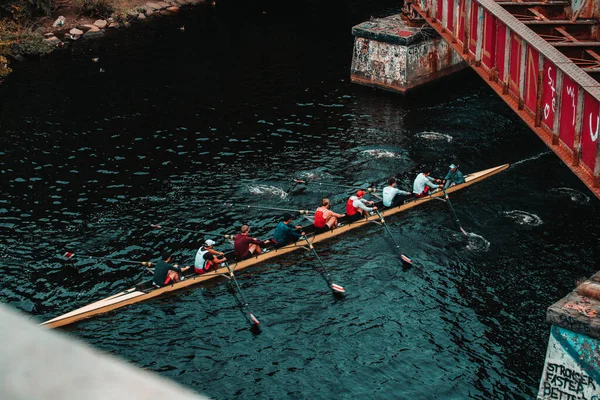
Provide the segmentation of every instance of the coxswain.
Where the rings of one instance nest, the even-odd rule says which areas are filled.
[[[373,205],[374,203],[373,201],[369,201],[363,198],[366,192],[362,190],[358,190],[355,195],[351,196],[346,203],[346,216],[351,220],[355,220],[359,219],[363,216],[372,211],[377,210],[377,207]],[[372,205],[368,208],[367,204]]]
[[[442,183],[444,183],[444,190],[453,185],[465,183],[464,175],[458,170],[459,164],[455,165],[456,164],[450,164],[448,172]]]
[[[258,239],[254,238],[248,236],[249,232],[249,225],[243,225],[240,230],[240,233],[235,236],[234,241],[234,251],[236,260],[240,261],[262,253],[261,247],[259,246],[268,244],[271,242],[268,240],[262,241]]]
[[[408,196],[413,193],[396,188],[397,181],[395,177],[388,177],[388,185],[383,190],[383,205],[386,207],[394,207],[399,205],[402,200],[400,196]]]
[[[226,258],[224,257],[224,253],[217,251],[213,247],[216,243],[212,240],[208,239],[199,249],[196,254],[195,259],[195,263],[194,265],[196,273],[203,274],[208,271],[213,266],[216,270],[219,264],[226,261]]]
[[[424,169],[424,171],[418,174],[414,181],[413,186],[413,193],[415,197],[420,198],[425,196],[431,193],[433,189],[442,188],[441,181],[440,179],[436,179],[430,176],[430,169]]]
[[[161,287],[166,285],[170,283],[175,283],[180,281],[181,274],[192,267],[188,266],[181,268],[176,264],[170,264],[171,258],[171,254],[167,252],[164,252],[160,261],[156,263],[154,272],[153,283],[157,286]]]
[[[322,201],[321,207],[317,208],[314,218],[314,222],[313,224],[315,228],[320,229],[327,227],[330,229],[335,229],[338,225],[338,219],[343,217],[346,215],[342,214],[336,213],[330,210],[330,202],[328,198],[324,198]]]

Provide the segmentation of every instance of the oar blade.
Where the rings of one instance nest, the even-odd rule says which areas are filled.
[[[332,290],[337,293],[345,293],[345,291],[344,287],[341,286],[334,283],[332,283],[331,286]]]
[[[400,256],[403,263],[408,265],[412,265],[412,260],[403,253],[402,252]]]
[[[260,325],[260,323],[258,319],[256,318],[254,314],[250,313],[249,314],[250,320],[251,320],[253,324],[258,325]]]
[[[63,255],[63,256],[65,259],[69,259],[73,257],[75,254],[71,252],[65,252]]]

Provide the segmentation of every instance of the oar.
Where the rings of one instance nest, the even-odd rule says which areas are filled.
[[[356,190],[361,188],[362,186],[361,185],[353,186],[342,185],[323,182],[308,182],[300,180],[295,179],[294,181],[297,183],[302,183],[310,185],[329,186],[343,188],[352,189]],[[376,192],[378,188],[374,187],[368,187],[365,191],[372,192]]]
[[[453,207],[449,197],[446,192],[445,188],[442,187],[443,192],[445,196],[446,201],[447,201],[450,208],[452,212],[456,222],[459,227],[460,231],[466,236],[468,236],[467,232],[464,230],[459,220],[455,211],[454,207]]]
[[[259,326],[260,322],[250,310],[248,304],[248,303],[242,292],[241,288],[238,283],[228,263],[226,262],[225,261],[225,265],[229,271],[230,276],[235,284],[236,287],[241,298],[241,299],[242,300],[238,299],[243,308],[245,308],[248,312],[251,325],[255,325],[257,327]]]
[[[391,238],[394,243],[396,247],[400,252],[400,257],[403,263],[407,265],[408,266],[412,266],[412,260],[403,253],[400,249],[400,248],[399,244],[398,244],[386,223],[383,217],[380,213],[379,210],[375,210],[376,213],[379,217],[382,224]]]
[[[99,260],[105,260],[116,261],[125,263],[138,264],[148,267],[152,266],[152,262],[148,261],[138,261],[121,259],[105,257],[98,257],[82,254],[75,255],[74,253],[70,252],[64,252],[63,257],[68,260],[74,257],[85,258]]]
[[[149,268],[153,265],[151,261],[138,261],[119,259],[115,258],[103,257],[97,257],[86,255],[79,255],[75,257],[81,258],[85,258],[97,260],[107,260],[120,262],[134,264],[140,264],[145,267],[139,274],[135,277],[134,282],[139,280],[145,272],[153,272],[153,269]],[[71,252],[65,252],[62,256],[68,260],[76,256]]]
[[[221,236],[226,239],[233,239],[234,235],[219,234],[214,232],[205,232],[199,231],[180,228],[161,225],[155,224],[151,224],[152,227],[156,229],[167,229],[177,231],[178,231],[201,234],[211,236]]]
[[[265,207],[261,206],[247,205],[241,205],[230,203],[224,203],[225,206],[235,207],[246,208],[252,208],[269,210],[282,211],[297,212],[301,214],[305,214],[314,213],[314,211],[306,210],[289,209],[283,208]]]
[[[319,262],[326,274],[326,278],[332,290],[336,293],[345,293],[345,289],[341,286],[336,284],[331,280],[331,276],[324,264],[320,258],[314,247],[307,237],[303,236],[304,240],[308,243],[309,248],[313,253]]]

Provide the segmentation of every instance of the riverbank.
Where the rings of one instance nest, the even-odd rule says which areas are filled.
[[[106,29],[129,27],[131,23],[162,15],[173,15],[180,11],[180,7],[203,5],[215,5],[215,1],[199,0],[169,0],[156,2],[144,0],[121,0],[108,16],[102,18],[92,15],[82,14],[81,8],[70,2],[53,10],[49,15],[42,17],[31,23],[26,27],[12,21],[4,20],[0,22],[0,83],[11,71],[11,62],[20,61],[25,57],[32,55],[41,56],[64,46],[66,42],[103,37]]]

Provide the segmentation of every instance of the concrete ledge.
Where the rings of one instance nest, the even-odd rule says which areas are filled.
[[[352,28],[352,35],[382,42],[407,46],[431,39],[440,38],[439,34],[432,28],[428,25],[417,27],[410,26],[402,19],[400,15],[394,15],[383,18],[374,19],[357,25]]]
[[[600,340],[600,272],[598,272],[568,295],[548,308],[547,313],[547,322]]]
[[[207,398],[166,379],[135,367],[110,355],[102,353],[73,338],[59,332],[42,328],[2,304],[0,308],[0,337],[4,339],[0,343],[0,391],[2,400],[27,400],[36,399],[59,400],[104,400],[108,399],[149,400],[163,399],[176,400],[203,400]]]

